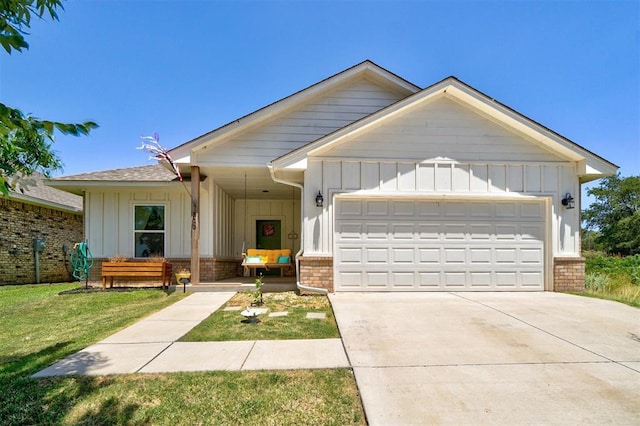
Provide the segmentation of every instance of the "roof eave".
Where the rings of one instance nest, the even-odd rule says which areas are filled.
[[[77,207],[45,200],[30,196],[13,192],[11,192],[8,198],[10,199],[17,200],[30,204],[49,208],[57,210],[69,212],[74,213],[82,213],[83,209]]]

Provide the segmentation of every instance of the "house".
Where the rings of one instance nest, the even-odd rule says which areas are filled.
[[[42,175],[36,174],[28,178],[23,177],[16,180],[16,190],[10,191],[9,196],[0,196],[0,285],[15,284],[27,284],[43,282],[61,282],[74,280],[70,263],[70,254],[75,243],[84,241],[82,197],[46,186]],[[39,250],[36,257],[36,242]]]
[[[584,283],[584,261],[580,253],[580,184],[616,173],[617,166],[451,76],[423,89],[367,60],[281,100],[168,151],[188,179],[183,182],[161,165],[84,174],[54,179],[53,186],[85,196],[86,235],[95,256],[103,259],[118,253],[138,257],[154,251],[170,259],[175,264],[191,265],[193,282],[211,282],[237,275],[245,247],[288,248],[296,252],[298,286],[337,291],[578,291]]]

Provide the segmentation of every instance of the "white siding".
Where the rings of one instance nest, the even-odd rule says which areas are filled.
[[[355,160],[319,159],[311,158],[308,164],[305,189],[305,254],[310,255],[327,255],[333,252],[333,196],[339,194],[357,193],[363,197],[397,196],[456,199],[487,199],[498,200],[505,197],[536,197],[551,199],[551,216],[548,222],[552,242],[548,246],[553,255],[575,255],[579,253],[579,209],[568,210],[561,206],[560,201],[565,193],[570,192],[575,198],[580,194],[574,164],[556,162],[552,163],[462,162],[441,161],[425,162]],[[322,191],[326,202],[323,208],[316,207],[314,201],[318,190]]]
[[[219,186],[214,184],[213,187],[214,216],[212,221],[213,227],[214,257],[234,257],[233,242],[234,237],[233,233],[235,218],[235,203],[232,197],[222,190]]]
[[[318,98],[312,99],[302,106],[238,136],[220,145],[204,151],[198,154],[198,163],[203,164],[211,164],[224,165],[228,164],[263,165],[280,156],[288,153],[320,137],[330,133],[399,100],[402,96],[365,79],[361,79],[336,88]]]
[[[166,222],[165,257],[190,257],[191,219],[190,211],[191,207],[189,194],[181,187],[167,190],[151,190],[120,188],[112,188],[108,190],[94,190],[86,192],[85,207],[85,229],[90,249],[95,258],[106,258],[118,255],[133,257],[133,206],[137,204],[158,204],[166,206],[165,214]],[[208,191],[201,190],[201,230],[204,236],[211,232],[210,222],[202,219],[210,216]],[[203,257],[211,256],[211,243],[205,240],[201,240],[201,250]]]
[[[390,158],[414,158],[430,159],[443,158],[464,161],[474,160],[479,161],[495,160],[514,161],[561,161],[551,153],[519,137],[480,115],[447,98],[441,98],[395,119],[386,121],[378,127],[321,154],[326,157],[383,159]]]

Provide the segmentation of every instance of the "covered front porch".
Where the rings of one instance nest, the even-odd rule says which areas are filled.
[[[188,265],[177,259],[173,262],[191,270],[194,285],[209,285],[231,280],[226,286],[249,284],[253,285],[254,278],[246,277],[247,272],[256,273],[253,268],[249,271],[239,266],[249,249],[280,250],[289,255],[293,268],[284,269],[274,268],[270,271],[262,271],[268,281],[295,282],[295,256],[301,249],[301,193],[300,188],[273,181],[267,166],[242,168],[214,166],[192,167],[190,175],[198,174],[199,178],[191,180],[192,210],[191,257]]]

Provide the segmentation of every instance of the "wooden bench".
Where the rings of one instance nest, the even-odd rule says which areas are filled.
[[[113,288],[114,277],[134,277],[157,278],[162,280],[162,288],[168,287],[171,281],[172,271],[172,264],[167,262],[123,261],[125,262],[104,262],[102,265],[102,288],[105,289],[107,278],[110,278],[110,288]]]
[[[247,253],[243,253],[243,260],[242,265],[250,276],[255,273],[255,269],[263,269],[267,270],[279,268],[281,269],[281,275],[284,275],[284,270],[290,270],[293,265],[291,259],[291,250],[287,249],[275,249],[271,250],[265,249],[248,249]],[[283,262],[278,260],[284,257],[288,257],[288,262]]]

